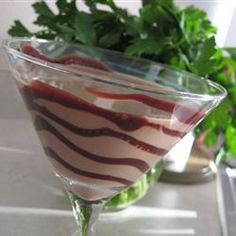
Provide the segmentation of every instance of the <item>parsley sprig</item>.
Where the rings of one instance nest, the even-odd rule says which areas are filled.
[[[208,78],[221,84],[228,90],[229,95],[218,108],[213,111],[196,129],[197,132],[208,131],[205,141],[206,145],[212,145],[218,139],[219,135],[223,135],[224,143],[219,153],[219,158],[224,159],[230,157],[236,157],[236,69],[236,49],[222,49],[216,46],[215,37],[217,30],[208,19],[205,12],[193,6],[182,8],[176,6],[173,0],[142,0],[142,6],[139,11],[139,15],[132,15],[127,10],[117,6],[113,0],[83,0],[89,9],[89,12],[82,11],[76,4],[76,0],[56,0],[57,13],[53,12],[49,7],[45,1],[38,1],[32,5],[37,15],[37,19],[33,23],[41,27],[41,31],[32,32],[28,29],[17,19],[8,31],[11,36],[35,36],[39,38],[52,39],[59,38],[70,42],[70,41],[121,51],[133,56],[137,56],[146,58],[178,67]],[[101,10],[100,5],[106,6]]]

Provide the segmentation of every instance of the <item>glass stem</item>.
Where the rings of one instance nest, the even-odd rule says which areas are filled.
[[[68,192],[68,194],[70,201],[72,205],[73,213],[76,219],[76,222],[79,227],[79,230],[80,236],[94,236],[95,234],[94,224],[95,222],[98,218],[98,216],[102,209],[104,204],[103,201],[99,201],[89,202],[82,199],[78,197],[74,194],[72,192]]]

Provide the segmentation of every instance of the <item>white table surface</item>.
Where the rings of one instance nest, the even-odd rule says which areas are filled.
[[[0,71],[0,190],[0,236],[70,236],[77,229],[71,213],[69,203],[59,182],[53,174],[49,164],[42,150],[27,113],[13,80],[7,71]],[[218,214],[216,194],[216,185],[214,180],[213,182],[197,185],[174,185],[161,183],[157,183],[149,193],[137,204],[121,212],[114,214],[103,214],[98,226],[100,230],[100,235],[105,236],[151,236],[155,235],[160,236],[192,235],[199,236],[221,236]]]

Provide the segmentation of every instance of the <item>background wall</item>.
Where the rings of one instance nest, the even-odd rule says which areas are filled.
[[[219,29],[217,37],[217,41],[220,46],[236,46],[236,39],[235,35],[236,29],[236,12],[235,8],[236,2],[235,0],[210,0],[206,1],[202,0],[180,0],[175,2],[179,3],[177,4],[184,6],[189,4],[193,4],[207,11],[209,17],[212,21]],[[31,6],[34,0],[0,0],[0,43],[4,38],[8,38],[7,31],[10,27],[15,19],[19,19],[29,28],[33,31],[38,28],[32,24],[35,18],[35,14]],[[129,9],[133,13],[137,13],[140,6],[141,5],[140,0],[115,0],[118,4]],[[2,51],[0,51],[0,69],[6,69],[7,67]],[[48,3],[52,9],[52,10],[56,11],[55,0],[47,0]],[[81,9],[86,9],[82,1],[77,1],[78,7]]]

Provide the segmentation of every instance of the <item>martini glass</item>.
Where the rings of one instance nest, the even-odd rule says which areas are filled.
[[[134,183],[150,169],[163,159],[165,155],[213,109],[226,95],[226,90],[217,84],[189,73],[147,60],[128,57],[120,53],[97,48],[60,42],[35,39],[19,39],[4,40],[4,46],[11,71],[17,83],[20,92],[31,115],[36,130],[43,148],[51,163],[54,171],[60,179],[68,194],[79,229],[80,235],[85,236],[97,234],[94,223],[105,202],[109,199]]]

